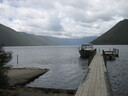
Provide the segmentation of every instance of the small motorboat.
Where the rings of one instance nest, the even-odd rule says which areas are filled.
[[[86,43],[88,44],[82,44],[80,48],[79,46],[79,52],[81,57],[84,58],[89,58],[89,57],[92,53],[94,50],[93,45],[90,43]]]

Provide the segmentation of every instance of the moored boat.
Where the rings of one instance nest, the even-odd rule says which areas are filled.
[[[82,44],[80,48],[79,46],[79,52],[81,57],[84,58],[89,58],[89,57],[92,53],[94,49],[92,44],[90,43],[86,43],[88,44]]]

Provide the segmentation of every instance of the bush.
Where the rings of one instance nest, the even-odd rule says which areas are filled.
[[[9,90],[4,90],[0,89],[0,96],[19,96],[19,94],[15,92],[13,92]]]
[[[0,46],[0,90],[1,88],[4,89],[9,87],[8,79],[7,74],[7,73],[10,68],[7,64],[12,58],[12,56],[11,52],[5,52],[4,48],[2,47],[4,46]]]

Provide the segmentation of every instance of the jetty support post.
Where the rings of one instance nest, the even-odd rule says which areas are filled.
[[[105,67],[107,67],[107,58],[105,54],[105,52],[106,51],[102,50],[103,59],[104,61]]]

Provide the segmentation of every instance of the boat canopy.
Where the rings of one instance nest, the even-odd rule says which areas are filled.
[[[93,48],[93,44],[89,43],[85,44],[81,44],[83,45],[80,47],[89,48]]]

